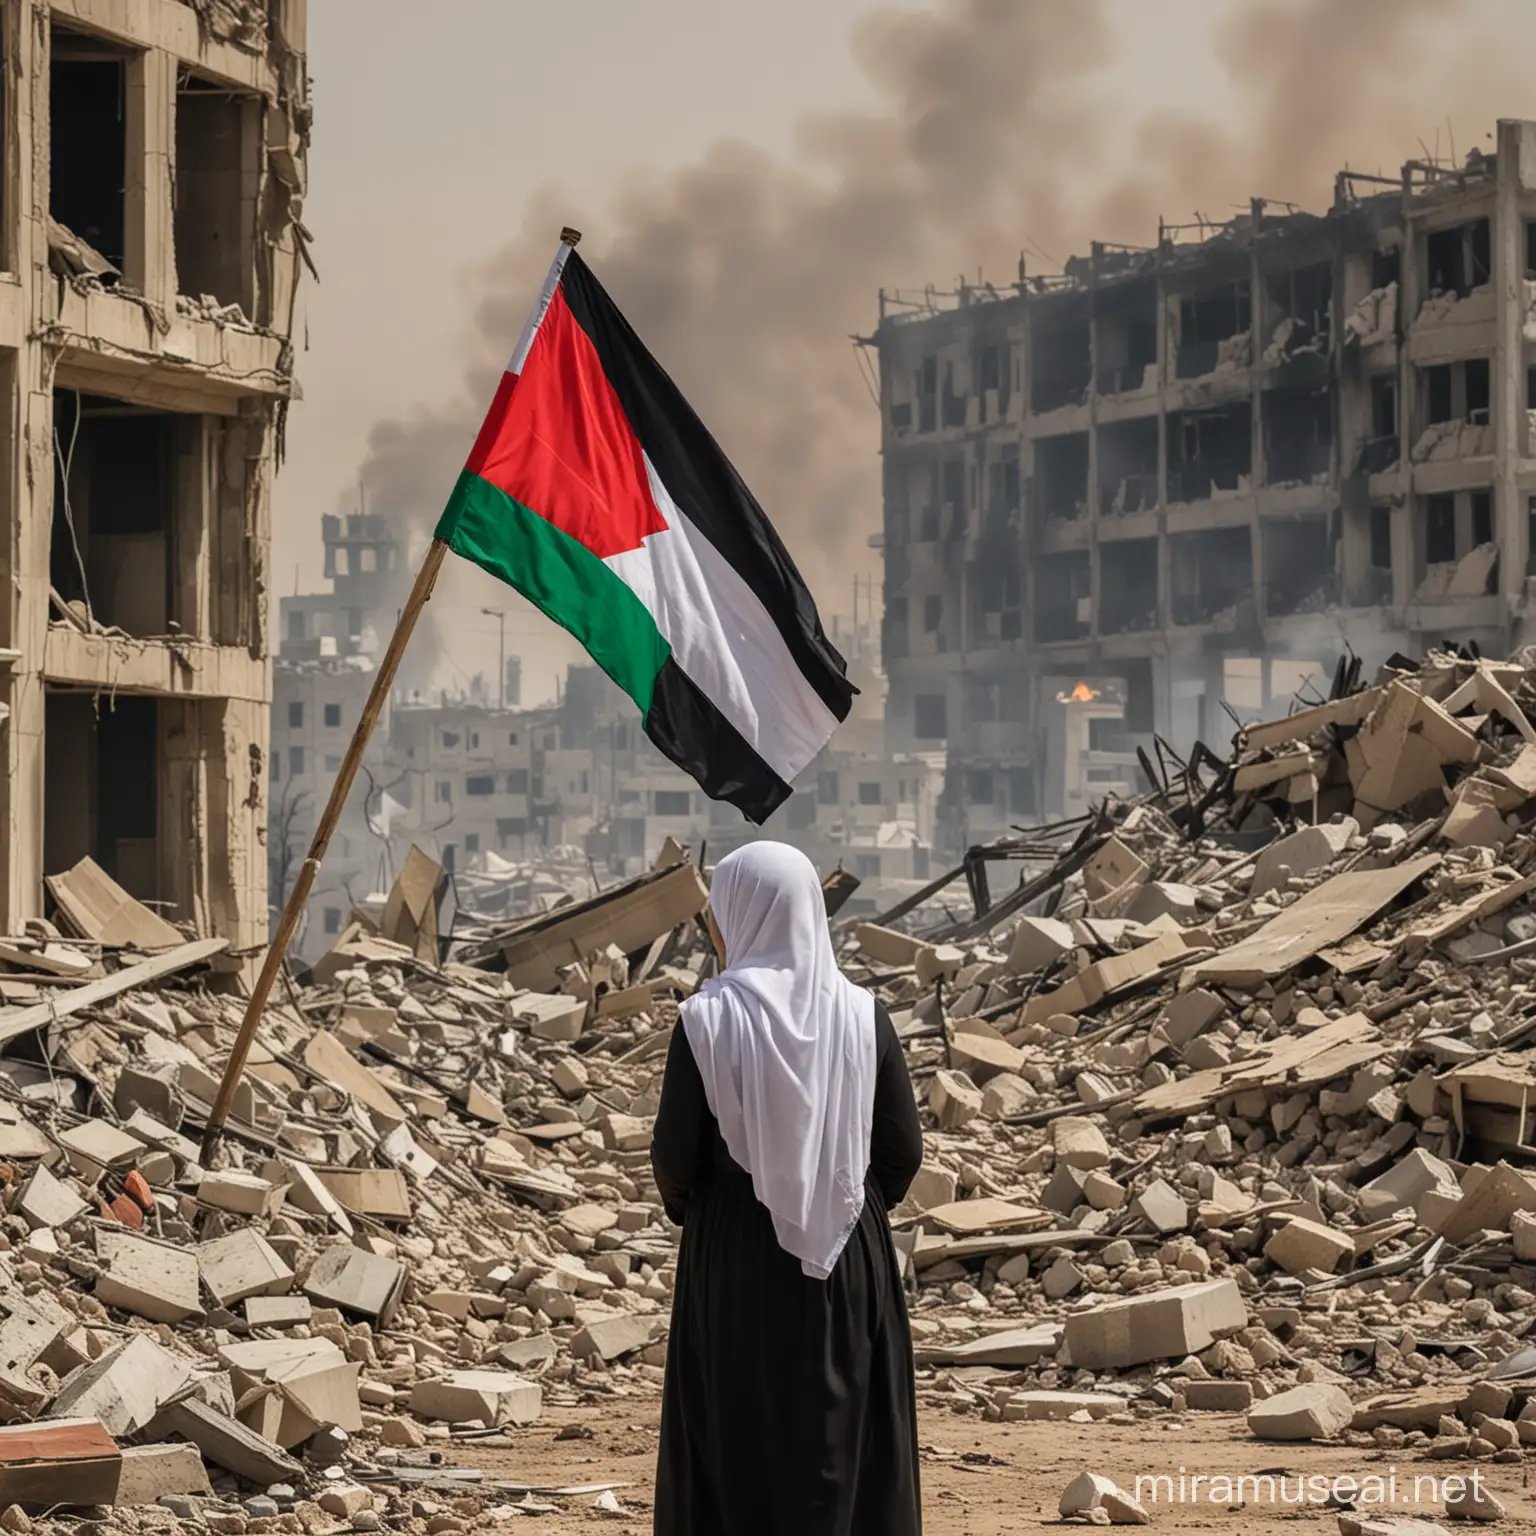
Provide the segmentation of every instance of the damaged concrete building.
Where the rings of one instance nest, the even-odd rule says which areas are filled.
[[[1136,746],[1226,742],[1237,719],[1283,710],[1292,695],[1321,696],[1346,645],[1370,664],[1448,640],[1503,653],[1525,641],[1536,493],[1531,407],[1536,405],[1536,122],[1500,121],[1494,153],[1475,152],[1460,166],[1410,161],[1395,180],[1342,171],[1325,215],[1257,201],[1227,225],[1162,226],[1151,249],[1097,244],[1056,278],[1025,275],[1009,288],[965,287],[951,296],[883,294],[877,336],[883,402],[885,629],[890,750],[947,750],[946,840],[957,847],[1136,785]]]
[[[89,856],[132,894],[241,948],[266,939],[266,787],[270,667],[267,632],[270,497],[287,406],[294,392],[291,332],[307,237],[300,220],[309,118],[302,0],[56,0],[0,8],[5,66],[0,234],[0,371],[10,424],[1,484],[11,504],[3,615],[6,723],[4,931],[44,914],[44,880]]]

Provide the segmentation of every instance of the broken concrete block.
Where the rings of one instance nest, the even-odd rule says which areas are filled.
[[[1080,1392],[1041,1390],[1009,1391],[1007,1396],[1005,1418],[1014,1421],[1065,1421],[1083,1413],[1096,1421],[1124,1409],[1125,1399],[1109,1393]]]
[[[1138,889],[1128,908],[1126,916],[1133,922],[1149,924],[1164,916],[1170,917],[1182,926],[1197,922],[1199,918],[1198,893],[1194,887],[1173,882],[1149,881]]]
[[[135,1335],[67,1377],[51,1407],[52,1414],[64,1416],[87,1416],[99,1420],[115,1438],[133,1435],[153,1420],[161,1405],[182,1390],[192,1377],[192,1363],[158,1345],[147,1333]]]
[[[1000,1074],[1017,1073],[1025,1063],[1024,1054],[1016,1047],[1009,1044],[989,1026],[978,1020],[960,1020],[956,1025],[950,1038],[950,1052],[954,1067],[963,1071],[979,1086]]]
[[[452,1371],[445,1376],[416,1384],[411,1393],[410,1411],[420,1417],[455,1423],[479,1421],[487,1425],[526,1424],[538,1419],[542,1405],[542,1389],[538,1384],[508,1372],[469,1369]]]
[[[298,1479],[303,1471],[299,1463],[262,1436],[226,1414],[193,1397],[185,1397],[163,1408],[149,1426],[149,1433],[155,1437],[179,1435],[197,1447],[207,1461],[261,1486]]]
[[[649,1343],[654,1322],[650,1317],[634,1314],[588,1321],[570,1341],[571,1354],[584,1359],[597,1356],[606,1363],[645,1348]]]
[[[649,1118],[607,1112],[597,1118],[595,1125],[603,1137],[605,1147],[618,1151],[642,1151],[649,1147],[653,1123]]]
[[[937,945],[928,944],[919,950],[913,962],[918,982],[922,987],[930,987],[941,978],[948,982],[953,980],[965,963],[964,952],[956,946],[947,944]]]
[[[1165,1234],[1185,1230],[1189,1223],[1189,1209],[1185,1200],[1164,1180],[1159,1178],[1151,1181],[1133,1200],[1130,1207],[1132,1214],[1145,1221],[1157,1232]]]
[[[1278,886],[1286,876],[1302,876],[1329,865],[1346,850],[1351,839],[1359,834],[1359,824],[1352,817],[1345,817],[1334,823],[1306,827],[1271,844],[1263,850],[1256,862],[1249,895],[1257,897]]]
[[[936,1072],[929,1086],[928,1104],[938,1120],[941,1129],[956,1129],[968,1122],[981,1112],[983,1104],[983,1094],[964,1072],[941,1070]]]
[[[1265,1245],[1265,1256],[1289,1274],[1298,1274],[1308,1269],[1332,1274],[1346,1259],[1354,1257],[1353,1240],[1344,1233],[1304,1217],[1292,1217],[1276,1230]]]
[[[1255,1405],[1248,1413],[1247,1422],[1250,1431],[1260,1439],[1295,1441],[1328,1438],[1339,1434],[1351,1424],[1353,1409],[1349,1396],[1342,1387],[1330,1382],[1311,1382],[1284,1391]]]
[[[1479,1230],[1508,1231],[1515,1210],[1536,1211],[1536,1182],[1502,1160],[1472,1184],[1470,1173],[1463,1185],[1464,1197],[1451,1205],[1438,1225],[1430,1229],[1450,1243],[1458,1243]],[[1426,1216],[1438,1191],[1423,1198]]]
[[[905,1202],[923,1211],[954,1202],[956,1197],[957,1183],[955,1174],[934,1164],[925,1163],[919,1170],[909,1187]]]
[[[280,1295],[290,1289],[294,1273],[261,1235],[249,1228],[240,1228],[222,1237],[197,1245],[196,1258],[202,1281],[217,1302],[227,1308],[248,1297]]]
[[[594,1204],[582,1204],[571,1207],[560,1213],[559,1224],[566,1231],[582,1237],[594,1238],[617,1227],[619,1218],[617,1212],[608,1207]]]
[[[245,1299],[246,1320],[251,1327],[286,1328],[310,1323],[312,1316],[312,1304],[308,1296],[287,1294],[269,1295],[254,1294]]]
[[[500,1363],[515,1371],[525,1370],[556,1358],[558,1353],[558,1347],[553,1337],[545,1332],[527,1338],[508,1341],[498,1346],[496,1353]]]
[[[272,1216],[282,1203],[287,1189],[256,1175],[231,1170],[205,1173],[198,1185],[197,1196],[199,1203],[217,1209],[254,1217]]]
[[[1177,995],[1170,1003],[1162,1018],[1154,1026],[1150,1036],[1154,1046],[1165,1043],[1181,1051],[1229,1010],[1226,1002],[1216,994],[1201,987]]]
[[[1215,1339],[1238,1331],[1247,1325],[1248,1312],[1234,1280],[1226,1279],[1188,1284],[1112,1301],[1066,1318],[1065,1346],[1073,1366],[1088,1370],[1120,1369],[1161,1359],[1178,1358],[1205,1350]]]
[[[1005,1072],[988,1079],[982,1091],[982,1113],[991,1119],[1003,1119],[1030,1111],[1038,1105],[1038,1092],[1023,1078],[1013,1073]]]
[[[509,1006],[513,1017],[529,1024],[531,1034],[537,1039],[569,1042],[579,1038],[585,1025],[589,1009],[586,1001],[561,994],[530,993],[515,998]]]
[[[262,1176],[275,1183],[292,1180],[287,1193],[287,1201],[307,1213],[327,1216],[334,1228],[349,1238],[353,1235],[352,1223],[343,1206],[314,1169],[298,1157],[269,1158],[261,1167]]]
[[[1086,1276],[1073,1260],[1063,1254],[1041,1276],[1042,1290],[1049,1300],[1060,1300],[1069,1295],[1085,1282]]]
[[[589,1074],[585,1064],[579,1056],[562,1057],[556,1064],[551,1075],[552,1082],[562,1095],[568,1098],[580,1098],[587,1092],[589,1085]]]
[[[1237,1413],[1246,1411],[1253,1403],[1253,1391],[1250,1382],[1242,1380],[1207,1379],[1187,1381],[1180,1386],[1189,1408],[1198,1411]]]
[[[33,1229],[65,1227],[90,1208],[72,1187],[53,1175],[46,1166],[39,1163],[19,1198],[17,1209]]]
[[[56,1139],[65,1150],[76,1173],[91,1182],[98,1180],[108,1167],[131,1165],[142,1150],[142,1143],[102,1120],[94,1119],[60,1131]]]
[[[301,1288],[312,1301],[374,1320],[381,1326],[388,1326],[406,1282],[407,1272],[405,1264],[338,1241],[322,1250],[303,1279]]]
[[[1097,916],[1118,917],[1149,873],[1149,865],[1117,836],[1111,836],[1088,860],[1082,871],[1084,890],[1092,910]]]
[[[118,1507],[151,1504],[167,1494],[211,1495],[212,1490],[201,1454],[195,1445],[183,1441],[121,1448],[122,1465],[118,1489],[113,1502]]]
[[[160,1242],[121,1230],[98,1228],[96,1236],[97,1254],[106,1266],[95,1282],[95,1296],[104,1303],[159,1322],[175,1323],[200,1314],[198,1260],[194,1251],[177,1245]]]
[[[1063,1216],[1068,1215],[1080,1205],[1086,1203],[1085,1186],[1088,1173],[1065,1162],[1058,1162],[1050,1180],[1046,1184],[1039,1197],[1042,1206]]]
[[[1083,1180],[1082,1195],[1095,1210],[1117,1210],[1125,1203],[1127,1196],[1126,1188],[1102,1170],[1095,1169],[1088,1172]]]
[[[328,1338],[241,1341],[219,1347],[220,1362],[229,1368],[240,1405],[236,1413],[239,1420],[285,1450],[305,1441],[323,1427],[334,1425],[351,1433],[361,1429],[358,1383],[359,1368]],[[274,1389],[264,1394],[251,1390],[264,1386]]]
[[[371,1490],[359,1484],[342,1482],[329,1484],[316,1500],[322,1510],[350,1522],[358,1513],[372,1508],[374,1496]]]
[[[1445,1478],[1445,1494],[1446,1516],[1451,1519],[1490,1523],[1502,1519],[1506,1513],[1505,1507],[1480,1476],[1470,1476],[1460,1481],[1460,1486],[1450,1486],[1458,1480]]]
[[[1517,1211],[1512,1213],[1510,1220],[1510,1229],[1513,1241],[1513,1248],[1516,1259],[1522,1262],[1530,1262],[1536,1259],[1536,1213],[1524,1211]]]
[[[120,1121],[128,1121],[139,1109],[172,1130],[179,1130],[185,1116],[186,1102],[179,1085],[179,1077],[176,1067],[169,1063],[154,1065],[130,1063],[124,1064],[120,1070],[113,1097],[114,1109]]]
[[[1052,1123],[1052,1142],[1058,1164],[1064,1162],[1074,1168],[1085,1170],[1104,1167],[1110,1160],[1108,1144],[1101,1130],[1090,1120],[1075,1116],[1062,1116]]]
[[[1417,1209],[1424,1195],[1433,1189],[1460,1198],[1460,1190],[1455,1174],[1449,1165],[1422,1148],[1414,1148],[1394,1166],[1362,1186],[1358,1192],[1362,1214],[1369,1220],[1381,1219],[1402,1208]]]
[[[1056,919],[1037,917],[1023,917],[1016,926],[1010,944],[1007,967],[1015,975],[1031,974],[1051,964],[1074,948],[1076,944],[1069,924]]]
[[[870,923],[860,923],[854,932],[860,953],[873,963],[884,967],[899,968],[914,965],[918,953],[927,946],[921,941],[899,931]]]
[[[1070,1517],[1101,1510],[1110,1524],[1149,1524],[1148,1512],[1133,1496],[1124,1492],[1109,1478],[1085,1470],[1068,1485],[1061,1496],[1058,1508],[1062,1517]]]

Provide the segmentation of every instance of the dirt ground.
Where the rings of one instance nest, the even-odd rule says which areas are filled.
[[[1204,1414],[1155,1418],[1130,1426],[1053,1423],[994,1424],[932,1411],[920,1415],[925,1536],[1004,1536],[1045,1526],[1086,1530],[1080,1522],[1062,1523],[1056,1511],[1060,1492],[1081,1469],[1104,1473],[1129,1490],[1138,1476],[1170,1475],[1176,1496],[1178,1474],[1236,1477],[1246,1474],[1286,1475],[1290,1502],[1253,1495],[1242,1505],[1210,1500],[1203,1484],[1194,1499],[1150,1505],[1153,1527],[1169,1531],[1337,1532],[1337,1511],[1319,1502],[1297,1503],[1298,1477],[1325,1479],[1397,1477],[1396,1515],[1443,1521],[1443,1499],[1430,1500],[1427,1484],[1414,1503],[1414,1478],[1469,1475],[1474,1463],[1416,1461],[1411,1455],[1345,1448],[1264,1444],[1250,1438],[1239,1416]],[[518,1519],[514,1528],[531,1536],[555,1536],[596,1520],[617,1536],[648,1536],[659,1405],[619,1400],[603,1407],[553,1411],[537,1427],[517,1433],[513,1448],[453,1446],[446,1458],[456,1465],[481,1467],[492,1476],[550,1485],[623,1482],[615,1494],[631,1518],[595,1511],[591,1494],[561,1501],[562,1513]],[[1536,1496],[1526,1464],[1478,1464],[1476,1470],[1509,1512],[1493,1529],[1501,1536],[1536,1536]],[[581,1438],[557,1439],[561,1430]]]

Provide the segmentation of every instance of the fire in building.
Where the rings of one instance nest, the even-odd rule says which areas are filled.
[[[1499,655],[1530,638],[1526,614],[1536,487],[1531,408],[1536,406],[1536,122],[1500,121],[1495,154],[1476,151],[1457,167],[1410,160],[1395,180],[1341,171],[1330,209],[1320,216],[1260,201],[1225,225],[1162,226],[1150,249],[1097,244],[1057,277],[1020,276],[1008,290],[968,286],[947,297],[882,294],[877,347],[883,402],[886,726],[890,750],[948,754],[941,824],[951,848],[999,835],[1012,825],[1071,813],[1136,781],[1136,752],[1160,734],[1180,748],[1230,737],[1234,721],[1277,710],[1326,681],[1346,645],[1370,664],[1441,642],[1474,642]]]
[[[0,194],[0,373],[10,423],[2,482],[11,505],[3,611],[6,723],[4,932],[44,913],[44,882],[89,860],[165,916],[253,947],[266,939],[266,758],[270,680],[267,630],[270,499],[286,409],[295,389],[290,331],[307,238],[299,219],[309,125],[303,0],[56,0],[3,8],[5,174]]]

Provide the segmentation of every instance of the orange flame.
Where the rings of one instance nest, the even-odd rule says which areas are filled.
[[[1058,693],[1057,698],[1058,702],[1091,702],[1100,697],[1100,691],[1091,687],[1085,682],[1079,681],[1070,693]]]

